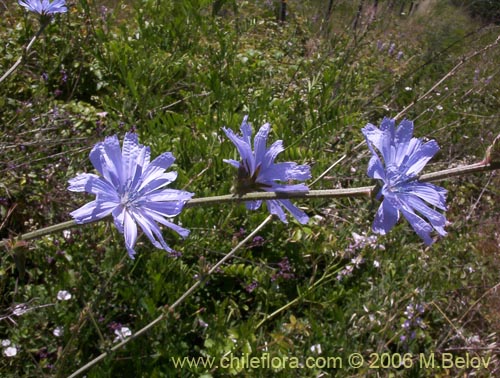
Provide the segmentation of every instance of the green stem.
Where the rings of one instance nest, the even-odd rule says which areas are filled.
[[[23,59],[27,54],[36,40],[41,34],[48,24],[49,23],[48,21],[42,23],[40,28],[33,38],[31,40],[24,50],[23,54],[14,64],[0,79],[0,83],[2,82],[16,70],[18,66],[22,63]]]
[[[303,199],[333,198],[356,197],[372,197],[377,187],[377,185],[353,188],[324,190],[313,190],[304,193],[290,192],[254,192],[239,196],[235,195],[226,195],[191,199],[185,205],[186,208],[190,207],[221,204],[231,202],[240,202],[256,200],[290,199],[294,198]],[[468,174],[500,169],[500,162],[490,163],[481,162],[474,164],[452,168],[422,175],[417,179],[422,182],[435,181],[464,174]],[[29,240],[74,227],[78,225],[74,220],[71,220],[24,234],[18,237],[19,240]],[[0,242],[0,248],[8,244],[8,240],[4,240]]]

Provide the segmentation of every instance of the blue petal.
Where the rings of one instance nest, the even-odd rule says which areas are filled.
[[[429,207],[421,200],[417,197],[413,195],[401,194],[400,197],[401,201],[408,205],[410,207],[418,212],[426,218],[436,230],[442,230],[445,234],[439,233],[443,236],[447,235],[444,230],[444,226],[446,225],[446,219],[444,215]]]
[[[422,218],[414,213],[411,209],[405,208],[401,208],[401,211],[419,237],[423,240],[426,245],[430,245],[434,242],[430,236],[431,231],[432,233],[432,227],[429,223],[425,222]]]
[[[303,181],[311,178],[310,166],[306,165],[299,165],[294,162],[284,162],[282,163],[277,163],[262,171],[259,176],[259,181],[263,182],[280,181],[285,181],[294,180]]]
[[[387,131],[390,135],[393,140],[395,136],[395,120],[387,117],[384,117],[381,123],[380,129],[381,131],[385,132]]]
[[[167,180],[164,185],[175,180],[177,176],[177,172],[170,172],[164,175],[164,171],[170,167],[175,160],[174,156],[169,152],[167,152],[160,155],[156,158],[149,164],[147,166],[143,172],[140,182],[141,182],[137,189],[143,193],[145,193],[158,188],[159,187],[158,182],[156,184],[152,182],[158,179]]]
[[[307,193],[309,190],[308,186],[304,184],[292,184],[294,185],[288,184],[289,185],[282,184],[272,183],[272,187],[263,189],[268,192],[296,192],[301,193],[299,192]]]
[[[283,142],[280,140],[274,142],[266,152],[261,166],[262,171],[266,170],[274,164],[274,160],[276,159],[277,155],[283,151],[284,151]]]
[[[446,201],[446,195],[447,191],[443,188],[430,183],[423,183],[416,181],[406,183],[401,185],[402,191],[416,195],[430,204],[442,210],[447,210]]]
[[[189,235],[190,231],[173,223],[169,221],[168,221],[160,215],[154,212],[148,212],[144,211],[145,216],[150,217],[154,220],[168,227],[179,234],[181,237],[185,238]]]
[[[137,192],[139,196],[147,196],[151,193],[155,192],[159,190],[163,190],[162,188],[167,185],[174,181],[177,177],[177,172],[169,172],[163,174],[159,177],[153,180],[148,182],[145,186],[141,185],[141,189]]]
[[[121,151],[118,139],[116,135],[111,137],[107,137],[104,142],[101,142],[95,145],[90,154],[90,159],[96,169],[102,174],[104,178],[112,184],[115,188],[119,188],[123,182],[122,179],[122,160]]]
[[[299,223],[303,224],[307,224],[309,220],[309,218],[306,214],[306,213],[301,210],[294,205],[288,200],[280,200],[279,202],[286,208]]]
[[[180,235],[184,239],[188,237],[190,233],[190,231],[174,223],[170,222],[166,220],[161,221],[163,222],[158,221],[167,227],[171,229]]]
[[[385,196],[383,201],[378,210],[376,215],[372,226],[373,232],[378,233],[384,235],[388,233],[394,226],[397,222],[399,218],[398,204],[397,201],[389,196]]]
[[[386,181],[386,174],[383,166],[378,156],[379,155],[374,155],[370,160],[368,166],[367,173],[369,177]]]
[[[255,159],[250,144],[246,142],[242,139],[235,135],[233,131],[230,129],[223,128],[223,130],[236,147],[242,159],[242,161],[247,163],[250,170],[250,175],[253,175],[255,168]]]
[[[165,251],[171,252],[171,249],[166,243],[159,228],[151,218],[150,214],[144,212],[141,210],[137,209],[132,212],[134,219],[154,246],[157,248],[167,250]]]
[[[393,164],[395,157],[395,147],[394,143],[395,137],[395,120],[387,118],[384,118],[381,123],[380,129],[382,132],[381,148],[378,150],[381,152],[384,162],[386,166]]]
[[[250,210],[256,210],[261,207],[262,201],[260,200],[256,200],[254,201],[246,201],[245,204],[247,209]]]
[[[47,9],[46,13],[49,14],[59,13],[63,13],[67,12],[67,9],[65,5],[65,0],[54,0]]]
[[[121,154],[122,170],[122,177],[121,182],[125,184],[129,180],[131,183],[131,187],[135,189],[142,174],[143,169],[145,169],[149,163],[150,155],[149,148],[143,146],[138,143],[138,136],[134,133],[126,133],[124,140]]]
[[[76,223],[80,224],[92,222],[101,219],[110,214],[117,205],[116,203],[106,202],[96,200],[86,204],[78,209],[70,213],[70,214],[74,219]]]
[[[381,151],[382,147],[383,133],[375,126],[371,124],[367,124],[361,131],[365,137],[368,147],[372,154],[377,155],[377,153],[374,148],[374,147],[379,151]]]
[[[135,252],[134,247],[137,240],[137,226],[134,220],[127,210],[124,213],[124,230],[125,244],[130,258],[134,259]]]
[[[125,212],[126,210],[124,206],[120,205],[113,210],[112,214],[114,221],[115,226],[118,230],[119,232],[123,234],[124,232],[124,224]]]
[[[192,196],[192,193],[188,193],[184,200],[169,200],[168,202],[146,201],[141,200],[137,206],[148,212],[155,212],[160,215],[168,217],[173,217],[179,214],[182,210],[184,206],[186,201]]]
[[[247,122],[248,118],[248,116],[247,114],[244,118],[240,127],[240,131],[242,132],[243,140],[248,146],[251,146],[251,142],[252,130],[251,125]]]
[[[163,190],[156,191],[143,196],[138,202],[138,204],[145,204],[153,202],[156,203],[160,203],[166,201],[172,202],[173,201],[178,202],[176,201],[185,202],[187,201],[195,194],[190,192],[173,189],[161,189]]]
[[[440,149],[436,141],[432,140],[423,145],[413,152],[402,170],[409,176],[418,175],[427,163]],[[404,168],[408,167],[408,169]]]
[[[68,190],[75,192],[85,192],[86,190],[85,186],[90,179],[99,179],[99,176],[93,174],[83,173],[85,174],[80,174],[72,179],[68,180],[69,185]]]
[[[230,164],[236,168],[239,168],[240,166],[240,162],[237,161],[232,159],[223,159],[224,162]]]
[[[258,166],[264,159],[266,151],[267,140],[270,129],[270,124],[266,122],[259,130],[255,137],[254,142],[254,151],[256,166]]]
[[[114,187],[102,178],[95,175],[89,174],[82,174],[71,180],[70,181],[70,187],[67,189],[73,191],[84,191],[88,193],[97,195],[101,201],[106,201],[119,204],[120,200]],[[83,185],[83,190],[81,189]]]
[[[395,144],[397,145],[403,143],[408,143],[411,139],[413,135],[414,125],[412,121],[404,119],[399,125],[397,128],[395,138]]]
[[[288,223],[287,218],[286,220],[286,215],[280,205],[280,202],[276,200],[266,200],[266,204],[270,213],[277,216],[283,223]]]

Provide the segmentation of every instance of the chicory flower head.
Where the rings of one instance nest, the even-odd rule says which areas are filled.
[[[174,252],[166,243],[156,222],[160,223],[179,233],[183,237],[188,237],[189,231],[165,219],[178,215],[187,201],[194,195],[189,192],[163,188],[177,178],[177,172],[164,172],[176,160],[170,152],[161,154],[150,163],[150,148],[139,144],[137,135],[133,133],[126,133],[121,151],[117,136],[107,137],[104,142],[97,143],[90,153],[90,160],[102,177],[92,174],[81,174],[69,181],[69,191],[84,192],[96,194],[96,199],[71,213],[76,222],[80,224],[94,221],[102,218],[110,214],[114,216],[114,223],[120,233],[124,234],[126,247],[130,257],[134,258],[134,248],[137,238],[137,223],[155,246],[170,252]]]
[[[416,178],[425,165],[439,150],[438,144],[433,140],[423,143],[421,139],[412,137],[413,133],[413,122],[404,119],[395,129],[395,119],[384,118],[379,129],[370,123],[362,129],[369,148],[373,155],[370,160],[367,173],[369,177],[382,180],[383,186],[378,194],[378,198],[383,195],[384,199],[378,210],[373,225],[373,231],[380,234],[386,234],[398,221],[401,211],[417,234],[429,245],[433,242],[430,234],[433,228],[442,236],[446,235],[444,228],[446,221],[445,216],[427,205],[425,202],[441,210],[446,210],[446,190],[433,184],[418,182]],[[382,155],[380,157],[376,150]],[[427,221],[421,217],[426,217]]]
[[[39,14],[41,16],[50,16],[54,15],[58,13],[63,13],[67,12],[67,8],[64,0],[54,0],[51,2],[48,0],[19,0],[19,4],[25,8],[29,11]]]
[[[271,128],[269,122],[263,125],[254,138],[254,152],[251,141],[252,132],[251,125],[247,122],[248,116],[245,116],[240,129],[243,137],[236,135],[231,129],[222,128],[226,135],[235,145],[241,157],[241,162],[230,159],[224,159],[224,162],[231,164],[238,169],[238,176],[236,184],[236,192],[240,195],[254,191],[279,192],[308,192],[308,187],[304,184],[287,184],[291,180],[302,181],[311,178],[310,167],[306,165],[299,165],[294,162],[275,163],[276,156],[284,150],[283,143],[280,139],[267,148],[267,139]],[[277,215],[282,222],[287,223],[286,216],[282,208],[287,209],[300,223],[304,224],[308,222],[309,218],[304,212],[296,207],[287,198],[278,200],[266,200],[267,207],[271,214]],[[262,200],[246,201],[247,210],[256,210],[261,206]]]

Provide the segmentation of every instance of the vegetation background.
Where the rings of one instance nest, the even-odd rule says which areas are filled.
[[[67,192],[67,180],[80,172],[92,172],[88,151],[106,136],[135,130],[154,156],[169,150],[176,156],[177,186],[202,197],[229,193],[236,172],[221,159],[237,157],[235,148],[223,135],[222,126],[237,129],[246,113],[256,129],[266,121],[272,124],[271,140],[282,139],[287,148],[280,158],[310,164],[315,179],[343,155],[345,159],[314,185],[313,189],[363,186],[373,183],[366,177],[367,148],[353,149],[363,139],[360,130],[367,122],[378,124],[384,116],[393,117],[415,101],[403,116],[416,122],[415,136],[436,139],[442,150],[428,166],[426,172],[479,161],[499,130],[499,46],[494,46],[468,58],[496,40],[500,32],[500,2],[483,0],[370,0],[282,1],[166,0],[108,1],[70,0],[68,13],[56,16],[29,53],[24,64],[0,86],[0,238],[6,238],[70,219],[69,214],[92,197]],[[137,260],[127,259],[122,237],[109,220],[59,233],[3,250],[0,256],[0,338],[17,346],[17,356],[0,358],[1,377],[64,377],[114,345],[115,331],[127,326],[134,333],[166,310],[166,320],[91,368],[86,377],[218,377],[222,376],[301,377],[427,377],[500,376],[498,339],[499,323],[499,174],[487,173],[450,179],[439,183],[448,190],[448,235],[427,249],[404,220],[387,237],[368,238],[378,203],[357,199],[296,201],[312,217],[309,224],[271,222],[246,246],[171,314],[165,309],[267,216],[266,211],[249,212],[240,204],[187,209],[176,220],[192,231],[184,242],[167,231],[168,243],[180,253],[177,258],[155,249],[144,236],[139,240]],[[250,355],[293,356],[303,362],[308,356],[338,356],[344,359],[356,351],[369,361],[371,353],[445,353],[491,358],[488,368],[421,369],[390,366],[380,370],[320,367],[313,369],[217,369],[195,364],[175,369],[171,357],[213,357]],[[0,1],[0,73],[6,72],[38,29],[38,20],[12,1]],[[68,290],[72,296],[67,302],[55,299],[59,290]],[[443,81],[425,98],[420,97],[444,77]]]

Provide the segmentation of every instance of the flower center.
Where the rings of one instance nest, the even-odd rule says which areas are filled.
[[[120,204],[125,207],[128,208],[135,205],[134,201],[135,202],[137,198],[138,197],[137,192],[131,190],[131,184],[130,179],[124,187],[120,194]]]
[[[270,185],[258,182],[257,181],[261,168],[260,164],[257,166],[253,174],[251,176],[249,165],[247,161],[242,161],[239,166],[237,180],[235,186],[235,190],[237,194],[241,195],[255,191],[261,191],[265,188],[272,186]]]

